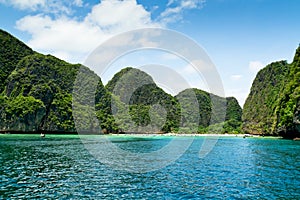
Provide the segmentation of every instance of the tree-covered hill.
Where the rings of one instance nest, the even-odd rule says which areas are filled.
[[[43,55],[33,51],[24,44],[4,31],[0,31],[1,45],[2,43],[0,60],[1,66],[0,70],[4,80],[2,83],[2,91],[0,97],[0,130],[3,132],[76,132],[75,126],[72,114],[72,97],[73,85],[79,68],[84,68],[88,71],[91,71],[83,66],[70,64],[55,57],[50,55]],[[106,97],[106,91],[100,80],[96,93],[98,109],[102,108],[102,116],[110,109],[103,109],[101,105],[102,97]],[[105,125],[105,118],[103,121]],[[106,105],[104,102],[102,105]]]
[[[294,137],[299,136],[300,130],[300,61],[300,46],[296,52],[293,62],[289,64],[285,61],[274,62],[268,65],[258,73],[252,85],[250,93],[245,103],[243,110],[243,131],[254,134],[279,135],[286,137]]]
[[[280,135],[283,135],[287,137],[300,137],[300,45],[297,50],[293,61],[290,67],[290,71],[287,77],[288,81],[284,87],[279,99],[275,110],[276,122],[275,132]]]
[[[183,133],[196,132],[205,133],[209,125],[217,131],[226,132],[239,132],[241,110],[235,98],[222,98],[197,89],[186,90],[174,97],[156,85],[151,76],[140,70],[132,68],[126,68],[117,73],[108,84],[104,87],[99,77],[86,67],[79,64],[71,64],[50,55],[43,55],[32,50],[19,40],[4,31],[0,31],[0,40],[1,44],[0,67],[1,82],[0,87],[0,132],[32,132],[75,133],[79,129],[98,133],[98,123],[104,133],[124,131],[133,132],[178,132]],[[80,91],[90,90],[90,85],[96,76],[96,91],[88,91],[93,95],[89,96],[81,95]],[[75,84],[78,79],[78,73],[86,73],[79,79],[80,85]],[[74,105],[78,110],[74,116]],[[92,116],[97,116],[97,123]],[[74,94],[74,89],[80,92]],[[190,92],[195,95],[189,97]]]
[[[179,127],[179,108],[177,100],[169,94],[165,92],[155,84],[151,76],[144,72],[138,69],[128,67],[123,69],[119,72],[110,80],[106,86],[107,90],[113,94],[115,109],[119,111],[114,114],[118,125],[123,131],[135,132],[146,131],[153,131],[158,132],[163,131],[168,132]]]
[[[194,121],[194,124],[198,119],[198,128],[197,133],[240,133],[241,123],[242,110],[236,99],[233,97],[223,98],[195,88],[192,89],[187,89],[179,93],[176,97],[181,102],[182,106],[182,113],[184,117],[190,118],[189,121]],[[196,104],[191,100],[195,96],[197,101]],[[195,105],[198,106],[197,112],[193,112],[193,110],[196,110]]]
[[[155,129],[157,131],[170,131],[188,133],[204,133],[208,132],[208,126],[213,125],[221,129],[215,130],[223,133],[227,132],[236,133],[240,132],[242,110],[237,101],[234,97],[222,98],[204,91],[197,89],[186,89],[174,97],[166,93],[155,84],[151,76],[140,70],[128,67],[119,72],[110,80],[106,86],[107,90],[112,93],[116,107],[117,112],[115,114],[116,121],[122,130],[141,131],[152,124],[166,123],[161,130]],[[156,114],[152,112],[155,107]],[[136,126],[140,126],[139,130]],[[131,124],[133,121],[134,125]]]
[[[32,49],[31,49],[23,43],[8,33],[0,29],[0,93],[3,91],[5,83],[7,78],[10,74],[16,67],[19,61],[26,56],[34,53]]]

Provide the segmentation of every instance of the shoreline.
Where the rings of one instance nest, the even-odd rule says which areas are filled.
[[[279,136],[265,136],[259,135],[241,134],[182,134],[174,133],[156,134],[150,134],[142,133],[134,134],[126,133],[124,134],[109,134],[106,136],[117,136],[132,137],[136,136],[137,137],[152,137],[167,136],[171,137],[175,136],[182,137],[231,137],[248,138],[283,138]]]
[[[85,134],[80,134],[72,132],[73,133],[63,133],[55,132],[47,133],[46,131],[45,136],[50,135],[55,136],[55,135],[59,136],[68,135],[75,135],[82,136],[84,135],[89,136],[87,135],[93,136],[91,135],[98,136],[109,136],[130,137],[227,137],[248,138],[271,138],[284,139],[283,137],[279,136],[270,136],[272,135],[265,136],[261,135],[243,134],[227,134],[229,133],[223,134],[199,134],[171,133],[120,133],[100,134],[91,133]],[[5,135],[26,135],[30,136],[31,135],[40,135],[40,133],[34,132],[36,133],[17,132],[19,133],[14,132],[16,133],[0,133],[0,135],[4,136]]]

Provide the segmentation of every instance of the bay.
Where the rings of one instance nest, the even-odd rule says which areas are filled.
[[[187,151],[177,160],[166,167],[148,173],[132,173],[115,169],[102,163],[93,157],[85,147],[77,135],[46,135],[45,139],[37,135],[0,135],[0,199],[33,199],[37,198],[48,199],[175,199],[202,199],[206,198],[225,199],[300,199],[300,142],[288,140],[268,138],[258,138],[220,137],[211,152],[205,158],[199,158],[199,151],[206,137],[196,137]],[[175,137],[127,137],[109,136],[110,140],[119,147],[127,151],[142,153],[156,151],[169,143]]]

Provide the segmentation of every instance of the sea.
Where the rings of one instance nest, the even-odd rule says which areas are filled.
[[[212,138],[201,136],[192,137],[166,136],[101,136],[88,139],[79,135],[47,135],[43,139],[40,135],[10,134],[2,134],[0,138],[0,199],[154,199],[290,199],[300,199],[300,141],[296,141],[274,138],[216,137]],[[201,156],[201,149],[209,139],[214,144]],[[164,148],[170,146],[173,148]]]

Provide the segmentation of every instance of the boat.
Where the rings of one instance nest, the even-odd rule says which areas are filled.
[[[252,137],[253,137],[253,136],[249,134],[245,134],[243,137],[243,138]]]

